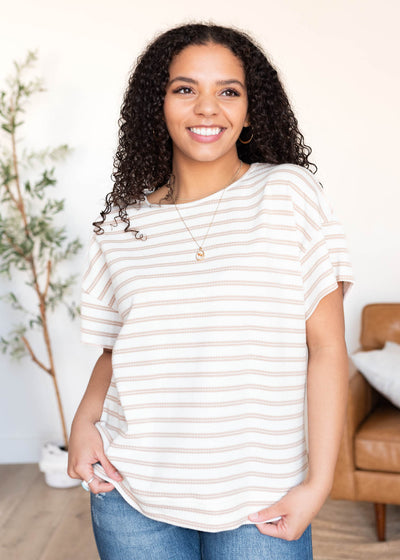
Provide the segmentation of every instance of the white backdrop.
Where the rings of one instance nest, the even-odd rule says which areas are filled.
[[[29,49],[38,49],[39,58],[35,73],[44,77],[48,91],[32,100],[27,114],[29,123],[25,130],[25,142],[36,149],[67,143],[75,150],[66,162],[57,166],[58,195],[67,199],[65,217],[71,237],[79,235],[87,246],[93,220],[101,209],[104,196],[111,188],[112,157],[116,146],[118,113],[129,72],[137,56],[154,35],[176,24],[200,20],[236,26],[249,32],[260,42],[280,71],[307,142],[313,147],[313,159],[319,167],[318,175],[339,218],[344,223],[357,281],[345,304],[348,350],[357,349],[361,309],[366,303],[400,301],[400,243],[399,218],[400,192],[397,172],[400,84],[398,61],[399,44],[398,25],[400,10],[398,0],[383,0],[378,4],[372,0],[258,0],[223,3],[212,0],[203,0],[195,5],[182,0],[157,1],[99,0],[15,0],[3,7],[0,34],[0,89],[4,88],[6,75],[12,71],[12,60],[22,60]],[[37,462],[41,444],[48,439],[60,439],[61,431],[51,379],[27,359],[17,364],[0,355],[0,463]],[[52,337],[62,397],[69,427],[86,385],[99,350],[80,344],[78,321],[71,323],[65,312],[61,311],[51,318]],[[0,335],[6,334],[13,319],[8,307],[0,306]],[[67,267],[72,271],[81,272],[85,257],[84,251]],[[0,278],[0,294],[6,290],[6,281]],[[80,298],[77,284],[74,298]]]

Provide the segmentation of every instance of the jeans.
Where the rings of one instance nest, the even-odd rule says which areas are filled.
[[[297,541],[288,541],[261,534],[254,524],[246,524],[234,529],[215,533],[184,528],[151,519],[135,510],[120,494],[115,488],[108,493],[91,494],[91,512],[94,535],[101,560],[312,560],[311,524]]]

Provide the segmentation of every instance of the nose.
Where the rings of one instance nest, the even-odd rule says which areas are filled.
[[[214,95],[205,93],[203,93],[197,97],[194,109],[196,114],[201,114],[205,116],[209,116],[217,114],[219,110],[218,106],[218,102]]]

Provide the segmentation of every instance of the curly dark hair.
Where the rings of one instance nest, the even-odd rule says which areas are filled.
[[[119,143],[114,159],[114,170],[111,176],[114,182],[113,190],[105,196],[105,208],[100,214],[103,219],[93,223],[96,233],[103,233],[101,226],[114,207],[119,209],[118,217],[126,224],[125,231],[131,231],[141,238],[140,232],[131,228],[127,210],[128,206],[144,199],[144,191],[153,191],[166,184],[172,173],[172,142],[163,119],[163,104],[169,76],[169,67],[172,59],[186,47],[193,45],[219,44],[228,48],[240,59],[243,65],[248,98],[248,112],[253,134],[253,140],[247,144],[237,143],[238,157],[246,163],[262,162],[269,163],[294,163],[314,171],[317,167],[308,160],[312,149],[305,144],[296,119],[277,73],[260,47],[245,32],[212,24],[193,23],[172,28],[158,36],[137,59],[137,63],[130,77],[124,97],[119,122]]]

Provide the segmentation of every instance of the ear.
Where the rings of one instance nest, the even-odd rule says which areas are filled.
[[[249,114],[247,114],[244,122],[243,127],[246,127],[250,126]]]

